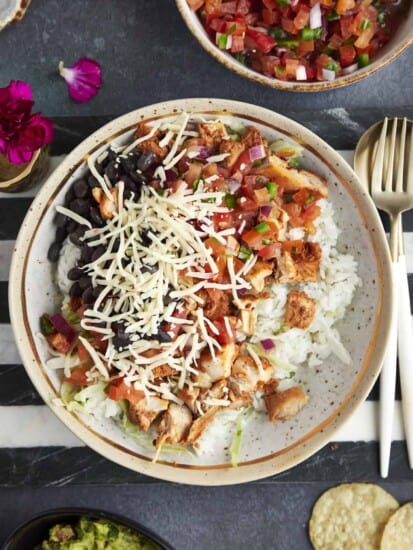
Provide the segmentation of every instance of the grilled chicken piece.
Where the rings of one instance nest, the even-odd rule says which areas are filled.
[[[204,314],[211,322],[225,316],[228,316],[230,312],[230,298],[229,294],[225,291],[218,289],[210,288],[204,289],[206,290],[202,290],[197,294],[203,299],[204,303],[203,304]]]
[[[241,331],[245,334],[249,336],[254,334],[255,323],[255,319],[254,312],[251,310],[242,310],[241,308],[240,313],[241,326],[239,327]]]
[[[241,143],[248,149],[255,146],[260,145],[267,145],[266,140],[263,140],[262,136],[259,130],[253,126],[248,126],[245,131],[241,138]]]
[[[273,273],[273,264],[268,262],[261,261],[257,261],[251,269],[245,276],[245,279],[250,282],[256,292],[262,292],[265,286],[266,282],[266,278]]]
[[[170,376],[176,373],[176,369],[173,368],[166,364],[162,364],[152,369],[152,373],[154,378],[162,378]]]
[[[273,154],[269,159],[267,163],[253,170],[255,174],[262,175],[276,181],[282,185],[285,193],[293,193],[303,189],[309,190],[316,200],[320,198],[327,198],[328,194],[327,182],[319,176],[305,170],[299,170],[289,167],[288,162]]]
[[[168,401],[151,395],[149,398],[144,398],[137,402],[131,403],[129,404],[128,415],[129,419],[136,424],[145,432],[149,429],[152,423],[162,411],[165,411],[168,407]]]
[[[227,385],[227,381],[225,378],[214,383],[208,393],[208,397],[215,399],[222,399],[224,396],[224,391]]]
[[[148,151],[152,152],[161,160],[167,156],[169,150],[168,146],[160,147],[159,142],[162,137],[158,129],[154,135],[150,138],[142,142],[138,145],[139,150],[144,151]],[[146,135],[151,131],[151,127],[142,122],[137,125],[134,137],[135,140]]]
[[[295,386],[282,391],[276,391],[272,393],[267,393],[264,395],[264,399],[270,421],[273,422],[277,419],[282,420],[288,419],[296,415],[306,404],[309,398],[299,386]]]
[[[238,395],[233,391],[230,388],[228,396],[232,404],[227,407],[227,408],[236,410],[247,406],[251,405],[253,401],[250,393],[245,392],[239,395]]]
[[[222,162],[224,166],[228,168],[232,168],[236,162],[241,153],[245,150],[245,145],[239,141],[234,141],[231,139],[227,139],[229,140],[222,141],[220,145],[219,152],[222,154],[229,153],[229,156]]]
[[[284,317],[284,323],[293,327],[304,329],[308,328],[312,322],[315,314],[316,304],[315,300],[311,298],[303,291],[294,291],[289,292],[287,299],[286,309]]]
[[[186,438],[182,443],[185,444],[191,444],[196,446],[197,441],[204,431],[208,425],[213,419],[219,408],[218,406],[214,406],[209,409],[206,413],[195,420],[190,427],[189,432]]]
[[[256,391],[262,388],[271,378],[274,372],[274,368],[269,361],[262,357],[260,357],[262,367],[260,369],[252,357],[248,355],[239,355],[232,366],[231,373],[228,383],[230,388],[236,397],[242,396],[243,394]]]
[[[165,442],[172,444],[178,443],[186,438],[193,419],[192,413],[187,406],[174,403],[170,403],[168,409],[164,412],[157,428],[157,432],[162,440],[162,443]]]
[[[279,283],[298,282],[316,282],[318,277],[319,268],[321,260],[321,248],[318,243],[310,242],[304,242],[299,253],[291,253],[287,251],[283,251],[281,255],[276,262],[276,266],[274,270],[274,280]]]
[[[230,343],[222,348],[221,352],[217,352],[215,358],[212,357],[209,351],[204,351],[201,356],[198,362],[199,368],[199,372],[194,377],[194,383],[201,388],[209,388],[215,382],[229,377],[231,373],[231,367],[239,352],[239,346],[233,343]]]
[[[183,400],[187,407],[193,412],[195,412],[195,403],[198,397],[200,392],[200,388],[194,387],[191,388],[187,386],[185,386],[177,393],[177,397]]]
[[[222,123],[218,121],[213,121],[215,122],[201,123],[197,126],[201,137],[207,147],[214,148],[218,147],[222,141],[228,139],[228,135],[226,131],[225,127]]]

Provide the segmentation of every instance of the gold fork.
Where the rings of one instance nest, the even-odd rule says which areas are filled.
[[[402,393],[403,416],[410,463],[413,466],[413,370],[411,363],[413,356],[410,352],[412,336],[409,292],[406,273],[406,264],[403,247],[402,221],[401,213],[413,207],[413,124],[405,118],[401,120],[396,118],[391,121],[386,117],[382,125],[371,176],[371,196],[377,207],[390,215],[390,248],[392,260],[392,272],[393,278],[392,289],[394,306],[387,355],[382,368],[380,382],[380,465],[382,477],[387,477],[392,437],[396,372],[397,343],[398,341],[399,365]]]

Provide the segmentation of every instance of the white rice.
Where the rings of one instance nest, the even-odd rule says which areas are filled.
[[[338,358],[345,363],[351,362],[348,352],[344,349],[338,332],[332,325],[344,316],[345,312],[352,300],[356,286],[361,285],[361,280],[357,274],[357,263],[352,255],[339,253],[336,248],[339,231],[334,221],[334,212],[331,203],[322,199],[318,203],[321,209],[320,216],[315,220],[316,233],[308,239],[320,243],[322,255],[318,282],[312,283],[300,283],[293,286],[304,291],[316,301],[316,316],[308,329],[289,328],[282,325],[288,293],[294,287],[290,285],[273,284],[271,288],[273,296],[259,303],[256,310],[256,320],[254,341],[259,345],[260,340],[271,338],[275,344],[275,348],[271,353],[277,369],[276,377],[288,376],[300,365],[307,363],[310,368],[320,365],[331,353],[335,353]],[[301,239],[304,235],[303,230],[299,228],[290,230],[288,239]]]

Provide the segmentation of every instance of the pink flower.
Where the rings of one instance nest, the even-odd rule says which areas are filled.
[[[5,155],[12,164],[19,164],[29,162],[32,158],[35,151],[52,142],[54,131],[53,123],[49,119],[44,117],[39,113],[32,114],[32,110],[34,103],[30,85],[22,81],[11,81],[9,85],[4,88],[0,88],[0,154]]]
[[[102,84],[101,67],[99,63],[89,58],[85,57],[78,60],[72,67],[66,68],[62,62],[59,63],[59,73],[65,80],[68,87],[69,94],[71,98],[78,102],[86,102],[95,96],[98,92]]]

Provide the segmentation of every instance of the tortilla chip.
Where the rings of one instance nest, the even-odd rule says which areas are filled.
[[[315,503],[309,525],[309,535],[315,550],[376,550],[380,549],[380,543],[384,527],[391,514],[400,506],[392,496],[377,485],[365,483],[352,483],[339,485],[324,492]]]
[[[392,514],[384,529],[381,542],[380,550],[411,550],[413,547],[413,501],[402,506]]]

